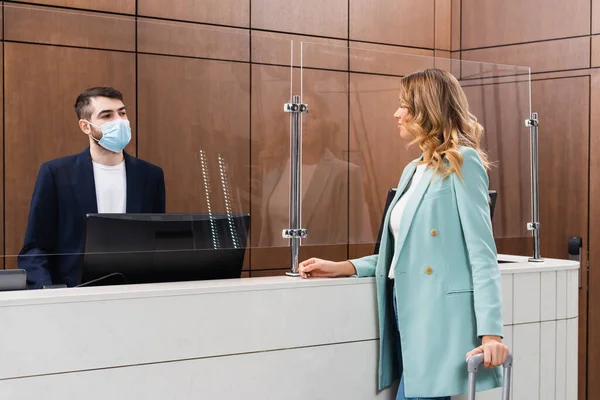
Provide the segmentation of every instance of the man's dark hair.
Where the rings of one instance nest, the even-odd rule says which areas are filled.
[[[121,92],[111,87],[95,87],[87,89],[78,96],[74,107],[76,112],[79,119],[85,119],[89,120],[92,115],[91,103],[91,99],[95,97],[104,97],[113,99],[117,99],[123,102],[123,96]]]

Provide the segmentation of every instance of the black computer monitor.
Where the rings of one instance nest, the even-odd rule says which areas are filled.
[[[378,254],[385,222],[386,213],[396,193],[396,188],[391,188],[388,192],[380,226],[378,234],[377,240],[374,251],[374,254]],[[489,190],[488,193],[489,197],[490,209],[490,215],[491,219],[493,218],[497,197],[497,192],[494,190]]]
[[[497,192],[494,190],[489,190],[488,192],[489,196],[490,210],[490,219],[494,220],[493,219],[494,213],[497,197]]]
[[[3,291],[23,290],[27,289],[26,280],[26,271],[22,269],[11,269],[9,270],[0,270],[0,292]]]
[[[97,214],[87,214],[80,286],[92,286],[114,284],[130,284],[240,278],[241,274],[251,217],[247,214]]]

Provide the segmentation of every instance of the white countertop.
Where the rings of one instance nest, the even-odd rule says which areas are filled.
[[[43,290],[6,292],[0,293],[0,307],[8,307],[18,305],[27,305],[72,302],[78,302],[156,297],[195,295],[250,291],[259,291],[331,286],[372,284],[373,278],[308,279],[310,280],[285,276],[276,276],[272,277],[185,282],[148,284],[140,285],[125,285]],[[503,275],[509,274],[547,271],[570,270],[579,268],[579,262],[567,260],[547,259],[540,263],[528,262],[528,257],[509,255],[498,255],[499,260],[509,262],[498,264]]]
[[[293,400],[328,398],[387,400],[395,398],[393,389],[378,393],[376,383],[379,336],[374,278],[309,279],[276,276],[259,278],[24,291],[0,293],[0,319],[2,327],[0,347],[0,398],[13,400],[83,398],[91,400],[144,398],[148,400],[206,398],[238,399],[243,396],[271,400],[287,397]],[[565,394],[562,398],[572,398],[577,384],[578,263],[566,260],[546,260],[542,263],[529,263],[526,257],[500,255],[501,262],[504,330],[506,343],[518,356],[514,372],[514,398],[539,398],[543,390]],[[500,398],[500,394],[491,392],[480,399]]]
[[[576,261],[557,259],[545,259],[541,262],[529,262],[529,257],[511,255],[499,254],[497,258],[501,261],[508,261],[499,264],[501,274],[528,273],[532,272],[553,271],[568,270],[579,269],[580,263]]]

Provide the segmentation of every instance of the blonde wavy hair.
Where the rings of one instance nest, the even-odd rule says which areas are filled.
[[[408,145],[418,145],[422,151],[424,158],[423,164],[427,164],[434,169],[434,175],[439,174],[444,178],[455,172],[460,178],[463,158],[458,149],[462,146],[474,148],[479,154],[486,169],[489,169],[490,163],[486,154],[480,147],[480,142],[483,135],[483,127],[478,122],[475,116],[470,113],[467,98],[458,81],[451,73],[438,69],[426,69],[406,76],[401,79],[401,88],[399,96],[400,106],[408,110],[408,116],[402,120],[402,125],[406,132],[414,138]]]

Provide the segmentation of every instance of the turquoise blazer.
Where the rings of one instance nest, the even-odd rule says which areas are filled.
[[[405,397],[431,397],[459,395],[467,392],[468,373],[465,359],[466,353],[481,344],[481,337],[485,335],[503,336],[501,282],[490,217],[488,198],[488,177],[479,154],[472,148],[462,147],[460,151],[464,159],[461,179],[455,173],[443,180],[428,168],[408,202],[402,216],[398,238],[395,244],[389,226],[390,213],[411,180],[419,160],[412,161],[403,171],[396,194],[386,214],[379,254],[351,260],[359,277],[376,277],[380,346],[378,384],[380,390],[392,384],[404,372]],[[488,390],[502,385],[502,369],[481,369],[477,378],[477,391]],[[391,266],[394,271],[399,326],[396,326],[388,275]],[[401,341],[402,367],[397,365],[395,334],[399,328]],[[398,252],[397,264],[391,265],[394,252]]]

